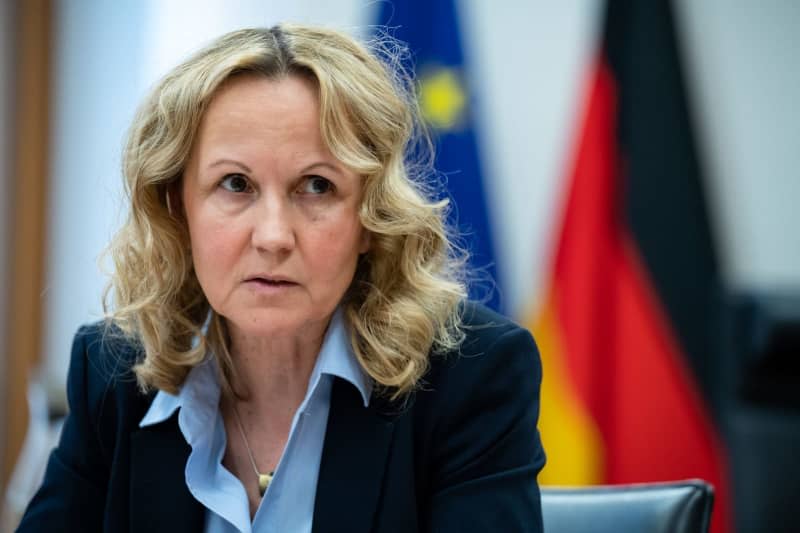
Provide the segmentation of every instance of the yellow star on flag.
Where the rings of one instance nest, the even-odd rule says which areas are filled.
[[[419,97],[421,110],[424,118],[435,128],[443,130],[451,129],[459,124],[464,113],[466,104],[466,94],[458,75],[454,69],[444,68],[438,68],[422,76]]]

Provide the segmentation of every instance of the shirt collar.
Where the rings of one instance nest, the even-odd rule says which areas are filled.
[[[362,397],[365,407],[369,406],[369,401],[372,391],[372,381],[360,365],[353,351],[345,322],[344,313],[341,308],[337,308],[333,315],[325,336],[316,365],[320,369],[318,374],[336,376],[349,382],[357,388]],[[313,374],[310,383],[314,382]]]
[[[309,380],[309,393],[321,375],[335,376],[347,381],[357,388],[366,407],[368,407],[373,385],[370,378],[361,367],[352,349],[345,323],[344,314],[340,307],[336,309],[325,335],[321,349]],[[212,356],[191,369],[177,396],[160,390],[139,425],[144,427],[160,423],[168,419],[179,408],[189,404],[197,406],[200,402],[216,409],[219,403],[220,389],[216,361]]]

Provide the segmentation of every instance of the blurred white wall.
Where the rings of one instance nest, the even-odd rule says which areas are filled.
[[[100,294],[105,281],[95,261],[120,219],[120,148],[136,103],[161,74],[201,44],[227,30],[245,26],[270,25],[281,20],[322,23],[366,34],[377,6],[372,0],[225,1],[117,1],[58,2],[52,182],[48,280],[46,293],[48,374],[53,385],[63,384],[71,337],[79,324],[100,317]],[[800,285],[798,232],[800,213],[789,205],[798,196],[798,152],[795,147],[800,112],[789,104],[798,88],[799,67],[790,50],[797,45],[798,11],[791,2],[740,2],[736,5],[716,0],[701,3],[679,0],[679,22],[683,24],[694,99],[705,144],[717,233],[723,244],[725,276],[733,286]],[[481,0],[461,0],[466,54],[471,62],[485,175],[491,178],[487,193],[494,207],[508,309],[520,311],[535,299],[550,255],[553,216],[560,210],[563,183],[582,100],[584,68],[594,50],[599,0],[485,2]]]
[[[551,223],[560,213],[567,166],[572,156],[572,142],[582,110],[586,66],[594,57],[601,2],[595,0],[487,2],[480,0],[462,0],[462,37],[470,61],[472,88],[476,91],[479,125],[477,129],[487,182],[487,194],[494,205],[497,251],[502,260],[499,264],[508,311],[520,319],[536,305],[536,295],[549,267],[549,257],[554,238]]]
[[[226,32],[245,27],[261,27],[270,26],[282,21],[321,24],[349,31],[355,35],[364,36],[375,6],[375,1],[359,0],[294,0],[290,3],[283,0],[239,0],[234,2],[222,0],[171,0],[166,2],[158,0],[143,0],[148,17],[146,23],[140,30],[145,37],[140,73],[148,85],[158,79],[181,60],[214,38]]]
[[[800,110],[797,99],[800,94],[800,3],[783,0],[740,0],[732,2],[727,0],[678,0],[676,4],[686,62],[707,173],[712,212],[728,282],[733,286],[771,290],[800,287]]]
[[[52,389],[63,390],[72,338],[79,324],[101,317],[100,299],[105,280],[98,268],[97,259],[120,220],[121,190],[120,157],[124,134],[146,85],[140,74],[145,45],[143,29],[148,25],[145,4],[135,1],[108,2],[100,0],[85,0],[80,2],[64,1],[55,3],[54,21],[55,37],[51,144],[49,213],[46,280],[44,289],[46,329],[43,347],[47,365],[45,376]]]

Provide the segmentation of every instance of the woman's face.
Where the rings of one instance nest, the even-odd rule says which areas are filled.
[[[368,251],[369,237],[358,217],[361,194],[361,177],[344,167],[326,148],[319,129],[319,104],[314,84],[295,75],[274,81],[252,74],[229,80],[213,98],[201,122],[183,180],[182,199],[190,235],[193,264],[201,286],[212,308],[241,334],[267,336],[321,333],[353,278],[359,254]]]

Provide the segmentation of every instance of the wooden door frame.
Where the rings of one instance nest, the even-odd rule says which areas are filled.
[[[11,200],[8,216],[10,223],[7,291],[4,347],[5,387],[3,405],[6,432],[0,474],[0,487],[6,486],[22,446],[28,423],[27,386],[32,370],[40,363],[43,332],[43,290],[45,267],[49,161],[53,26],[53,7],[50,0],[25,0],[16,2],[12,12],[16,40],[11,68],[14,75],[11,135],[15,142],[10,145],[11,174],[7,184]]]

